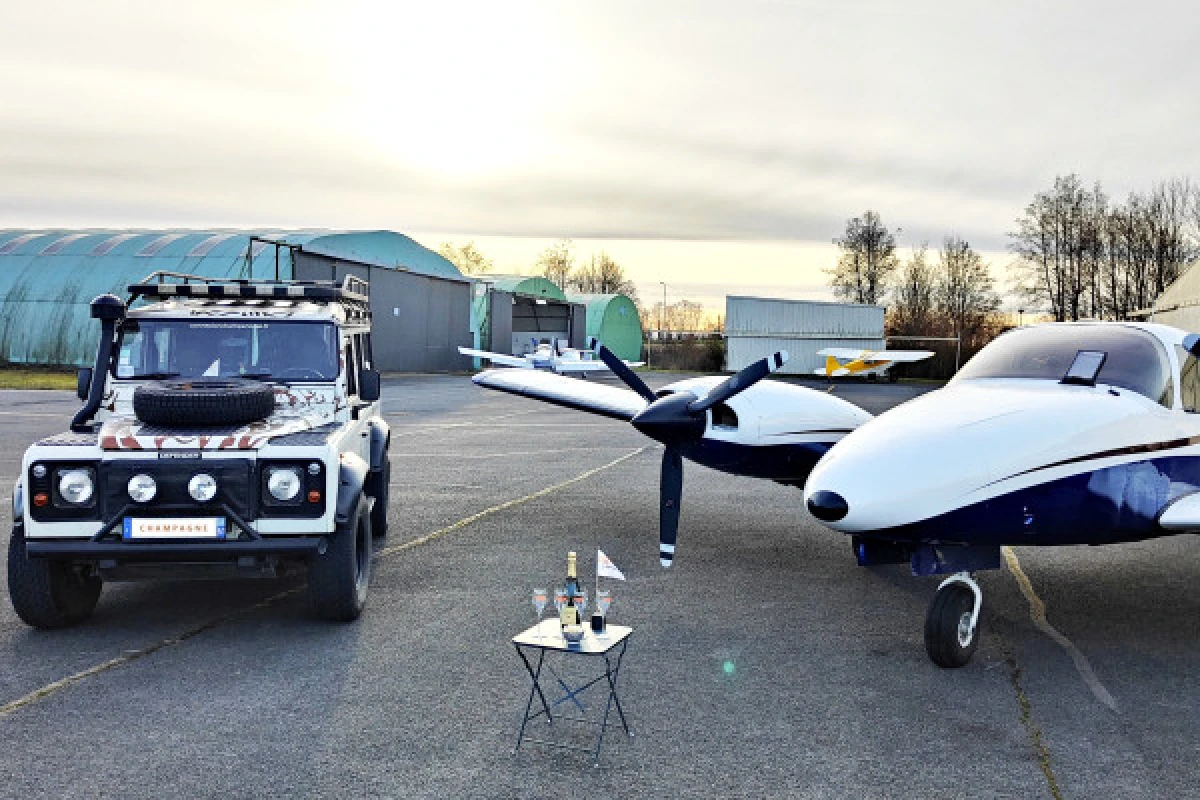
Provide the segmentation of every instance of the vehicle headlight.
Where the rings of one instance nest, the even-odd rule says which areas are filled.
[[[128,494],[131,499],[138,503],[145,503],[153,500],[157,492],[157,485],[154,479],[150,475],[144,474],[136,474],[129,481],[127,485]]]
[[[273,498],[281,502],[289,502],[295,499],[301,490],[301,482],[298,469],[290,468],[274,468],[269,472],[267,480],[267,489]]]
[[[217,481],[211,474],[203,473],[199,473],[192,477],[188,484],[188,491],[191,497],[198,502],[203,503],[211,501],[217,492]]]
[[[92,498],[94,494],[94,481],[90,470],[81,468],[64,469],[58,473],[58,491],[61,498],[68,504],[74,506],[82,506],[87,504]]]

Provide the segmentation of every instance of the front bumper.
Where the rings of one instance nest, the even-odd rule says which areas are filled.
[[[57,560],[159,563],[235,563],[244,558],[259,559],[272,556],[293,559],[311,559],[321,551],[326,543],[324,536],[271,536],[252,540],[175,542],[140,542],[80,540],[25,540],[27,556],[35,558],[48,558]]]

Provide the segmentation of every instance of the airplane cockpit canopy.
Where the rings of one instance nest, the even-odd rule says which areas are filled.
[[[1172,402],[1173,385],[1170,364],[1163,346],[1152,334],[1136,328],[1113,325],[1072,324],[1034,326],[1013,330],[999,337],[984,348],[962,368],[952,382],[984,378],[1017,378],[1062,381],[1081,350],[1105,352],[1106,357],[1096,377],[1096,382],[1134,391],[1170,408]]]

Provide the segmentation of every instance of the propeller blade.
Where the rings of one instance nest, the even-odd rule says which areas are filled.
[[[619,358],[605,346],[601,345],[598,352],[600,358],[619,379],[649,402],[653,403],[657,398],[653,391]]]
[[[720,383],[704,396],[688,405],[688,411],[695,413],[703,412],[716,405],[726,401],[782,367],[788,360],[788,351],[778,351],[770,356],[752,364]]]
[[[667,447],[664,452],[661,471],[660,486],[660,563],[665,568],[671,566],[674,556],[679,519],[683,477],[683,463],[681,453],[675,448]]]

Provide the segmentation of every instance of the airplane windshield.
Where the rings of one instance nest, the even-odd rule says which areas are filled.
[[[337,329],[331,323],[315,322],[193,320],[146,320],[128,319],[123,326],[115,377],[122,379],[144,379],[212,377],[248,377],[286,381],[333,381],[339,372]]]
[[[1033,326],[1010,331],[990,343],[965,365],[952,382],[983,378],[1022,378],[1062,381],[1081,350],[1107,353],[1095,382],[1132,390],[1166,406],[1171,406],[1172,383],[1166,354],[1155,337],[1139,329],[1115,326],[1078,324]]]

